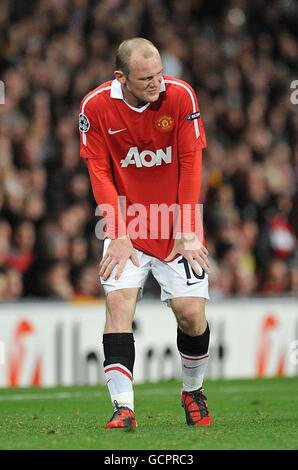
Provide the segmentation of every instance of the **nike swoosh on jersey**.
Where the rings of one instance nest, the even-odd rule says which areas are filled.
[[[201,281],[191,282],[187,281],[187,285],[190,286],[198,283]]]
[[[113,130],[110,128],[109,127],[108,132],[110,135],[111,135],[127,130],[127,128],[117,130]]]

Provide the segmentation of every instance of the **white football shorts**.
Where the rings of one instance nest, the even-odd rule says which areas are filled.
[[[110,276],[106,281],[100,278],[101,283],[104,289],[106,295],[110,292],[121,289],[128,288],[139,288],[138,301],[142,296],[145,283],[150,271],[159,284],[161,289],[161,301],[167,302],[171,299],[179,297],[202,297],[209,300],[208,285],[208,276],[202,268],[198,265],[200,269],[200,275],[196,274],[185,258],[180,256],[168,263],[162,261],[139,250],[135,249],[139,261],[140,267],[135,266],[129,258],[119,279],[115,281],[115,275],[117,271],[117,265],[113,270]],[[104,256],[111,240],[107,238],[104,242],[103,256]]]

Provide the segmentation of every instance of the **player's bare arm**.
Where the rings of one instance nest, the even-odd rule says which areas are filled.
[[[127,236],[126,238],[118,238],[111,240],[109,246],[105,255],[102,259],[99,265],[99,274],[105,281],[109,278],[114,268],[118,266],[117,273],[116,271],[115,279],[119,279],[122,273],[128,259],[132,259],[131,260],[135,266],[139,267],[139,263],[137,255],[135,250],[130,240]]]

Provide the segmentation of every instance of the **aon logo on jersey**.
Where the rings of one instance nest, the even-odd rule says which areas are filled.
[[[165,151],[163,149],[159,149],[155,152],[149,150],[145,150],[140,153],[137,147],[131,147],[128,152],[125,158],[120,162],[122,167],[128,167],[128,165],[136,165],[137,167],[141,167],[146,166],[144,167],[160,166],[164,162],[167,164],[172,162],[172,146],[168,146]]]

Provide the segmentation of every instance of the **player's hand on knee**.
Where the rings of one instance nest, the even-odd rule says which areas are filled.
[[[209,273],[209,268],[208,251],[201,242],[198,238],[195,233],[181,233],[177,234],[172,251],[169,255],[165,260],[167,262],[171,261],[174,257],[178,254],[182,255],[189,263],[195,272],[199,275],[201,274],[198,264],[204,269],[207,274]]]
[[[187,260],[196,274],[200,275],[201,273],[199,266],[201,266],[208,275],[209,271],[209,267],[208,252],[204,246],[193,252],[189,252],[183,256],[187,259]]]
[[[122,273],[128,259],[132,259],[131,260],[135,266],[139,267],[139,263],[138,259],[137,254],[129,238],[115,239],[111,240],[106,253],[99,265],[99,274],[105,281],[109,278],[114,268],[118,265],[118,268],[114,279],[119,279]]]

